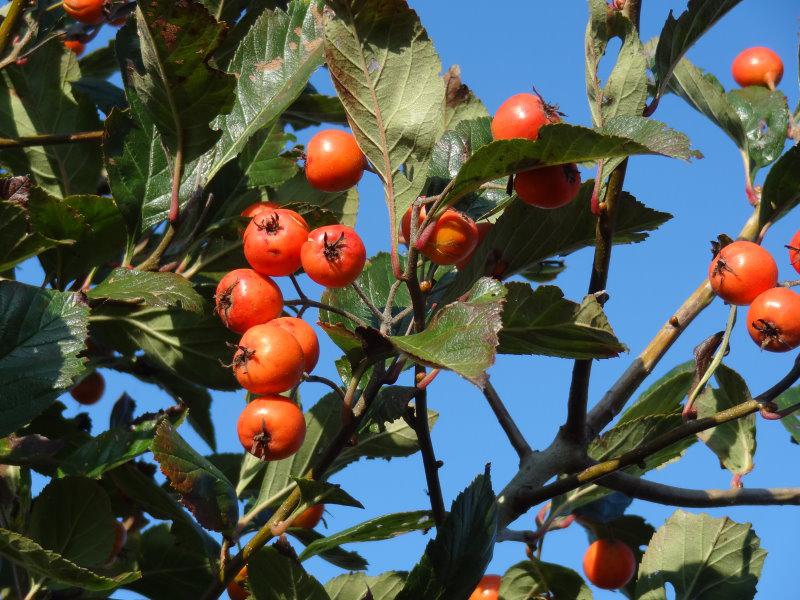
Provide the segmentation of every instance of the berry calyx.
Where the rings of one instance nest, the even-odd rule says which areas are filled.
[[[785,352],[800,346],[800,295],[787,287],[776,287],[765,291],[753,300],[747,314],[747,325],[750,336],[762,349],[774,352]]]
[[[583,559],[583,568],[587,578],[593,584],[602,589],[618,589],[624,587],[632,578],[636,569],[636,558],[630,547],[622,541],[609,539],[599,539],[592,543],[587,550]]]
[[[729,304],[740,305],[748,305],[761,293],[776,286],[778,278],[778,266],[769,252],[757,244],[747,241],[736,241],[723,247],[712,260],[708,272],[708,278],[713,291]]]
[[[215,310],[225,326],[229,329],[238,333],[243,333],[252,327],[273,320],[281,314],[283,307],[283,297],[279,287],[268,277],[262,275],[251,269],[237,269],[228,273],[220,280],[215,293]]]
[[[237,346],[232,365],[235,377],[241,386],[252,393],[260,394],[284,392],[297,385],[301,380],[305,365],[305,358],[301,347],[293,335],[284,329],[269,323],[253,326],[245,332]]]
[[[244,255],[251,267],[260,274],[270,276],[283,276],[292,274],[301,267],[300,250],[308,235],[308,225],[301,215],[291,210],[278,208],[264,210],[255,216],[244,231],[243,238]]]
[[[329,129],[319,132],[311,138],[306,149],[305,175],[310,185],[316,189],[328,192],[338,192],[347,190],[359,182],[367,165],[366,160],[354,136],[341,130]]]
[[[753,86],[763,86],[772,89],[782,80],[784,68],[781,58],[771,49],[764,47],[753,47],[744,50],[736,56],[732,63],[732,74],[736,82],[742,87]]]

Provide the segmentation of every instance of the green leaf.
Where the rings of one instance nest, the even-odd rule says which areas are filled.
[[[482,278],[472,288],[463,300],[448,304],[435,314],[424,331],[408,336],[393,336],[389,338],[397,349],[407,354],[417,362],[454,371],[480,387],[485,383],[487,369],[494,363],[499,331],[502,325],[501,319],[506,289],[502,284],[491,278]]]
[[[65,50],[60,39],[52,39],[30,55],[25,66],[12,64],[3,69],[0,79],[0,136],[10,138],[41,134],[70,134],[101,129],[101,125],[94,106],[89,100],[73,94],[71,83],[81,78],[81,70],[73,53]],[[47,191],[60,197],[75,194],[95,193],[101,173],[100,146],[99,141],[2,150],[0,163],[12,173],[30,173],[38,185]]]
[[[142,575],[141,579],[125,587],[148,598],[165,597],[178,599],[187,598],[200,598],[215,579],[217,565],[212,562],[195,541],[185,536],[180,528],[173,526],[171,533],[167,524],[159,524],[149,528],[141,534],[141,543],[138,555],[138,560]]]
[[[108,81],[84,76],[80,79],[71,83],[73,91],[87,98],[104,113],[108,115],[114,108],[123,109],[127,108],[127,101],[123,90],[115,85]]]
[[[60,470],[69,475],[80,475],[91,478],[99,478],[102,474],[123,464],[151,450],[156,428],[163,416],[157,412],[149,418],[141,420],[129,428],[113,427],[102,433],[83,444],[63,460]],[[175,421],[180,422],[183,416],[181,412],[172,412],[168,415]]]
[[[0,272],[5,272],[26,259],[35,256],[56,245],[57,241],[48,239],[39,232],[31,230],[27,208],[31,183],[30,179],[26,176],[0,177]]]
[[[322,62],[322,0],[294,0],[288,4],[286,12],[278,9],[264,11],[258,18],[241,41],[230,59],[223,61],[222,68],[235,76],[234,102],[229,114],[222,114],[213,124],[223,132],[214,149],[212,163],[207,175],[210,179],[228,162],[238,155],[250,138],[259,130],[267,126],[280,116],[303,91],[310,76]]]
[[[76,294],[45,290],[11,281],[0,281],[0,386],[3,390],[0,406],[0,437],[9,434],[42,412],[84,372],[84,360],[77,355],[85,348],[88,310]]]
[[[335,13],[325,24],[325,54],[326,64],[360,147],[386,186],[390,212],[394,211],[393,224],[422,190],[432,149],[443,128],[444,104],[444,84],[440,76],[441,64],[433,45],[414,10],[403,0],[334,0],[329,4]]]
[[[345,491],[338,485],[322,481],[316,481],[303,478],[295,477],[294,480],[300,491],[303,505],[307,507],[314,505],[323,503],[328,504],[334,504],[359,508],[364,508],[362,504]]]
[[[794,412],[781,419],[780,422],[790,434],[792,439],[795,443],[800,444],[800,417],[798,413]],[[800,401],[800,387],[794,387],[789,389],[778,397],[774,401],[780,410],[796,404]]]
[[[561,208],[549,210],[532,207],[518,201],[512,202],[489,232],[483,243],[479,245],[469,265],[458,273],[446,293],[445,300],[452,301],[466,292],[483,274],[495,272],[507,278],[539,265],[540,261],[559,255],[565,255],[582,248],[594,245],[596,220],[590,209],[590,200],[594,182],[588,180],[581,188],[579,194],[573,202]],[[671,215],[648,208],[623,191],[618,200],[614,244],[641,242],[648,237],[648,233],[670,219]]]
[[[346,114],[341,101],[337,96],[330,96],[318,93],[314,90],[307,87],[306,91],[301,94],[281,116],[281,119],[290,124],[295,131],[311,126],[317,126],[326,123],[333,123],[343,125],[347,124]]]
[[[99,484],[88,479],[71,477],[64,479],[54,479],[46,486],[35,500],[30,517],[29,534],[32,539],[45,548],[76,564],[87,567],[98,566],[107,562],[112,553],[115,535],[112,525],[114,517],[108,495]]]
[[[238,507],[236,494],[231,484],[220,470],[193,449],[173,428],[165,418],[158,426],[152,448],[155,459],[159,462],[161,471],[168,477],[171,487],[181,494],[182,501],[204,528],[229,534],[235,530],[238,519]]]
[[[292,558],[284,555],[272,547],[264,547],[253,555],[248,562],[248,581],[252,594],[256,600],[330,600],[322,585],[313,577],[305,572],[299,562]]]
[[[116,58],[115,49],[115,42],[112,38],[107,45],[98,48],[81,57],[78,61],[82,76],[105,80],[112,76],[119,71],[119,65]]]
[[[781,92],[755,86],[734,90],[727,94],[728,101],[737,113],[742,123],[745,135],[745,144],[743,148],[749,158],[750,168],[753,173],[776,160],[782,154],[786,140],[786,134],[789,124],[789,112],[786,98]]]
[[[141,349],[152,362],[179,376],[191,372],[194,383],[215,389],[238,389],[230,370],[222,365],[230,361],[233,352],[225,344],[235,342],[238,338],[224,327],[214,314],[201,315],[176,309],[146,308],[133,311],[126,307],[104,304],[94,309],[91,319],[93,336],[97,335],[103,343],[126,356],[131,357]]]
[[[690,0],[687,5],[687,9],[675,20],[671,10],[661,32],[655,52],[655,62],[653,67],[656,88],[655,95],[656,99],[661,96],[671,76],[673,70],[690,47],[723,16],[740,2],[740,0]]]
[[[337,222],[353,227],[355,226],[359,203],[358,189],[354,187],[346,191],[333,193],[322,192],[311,187],[306,178],[304,173],[298,173],[279,186],[269,190],[268,194],[269,200],[288,207],[292,207],[302,214],[320,210],[330,213]]]
[[[677,65],[669,82],[669,89],[683,98],[688,104],[707,117],[718,126],[740,147],[744,147],[746,138],[744,128],[738,114],[730,102],[722,85],[713,74],[705,72],[686,59],[682,59]]]
[[[745,475],[753,469],[753,459],[756,448],[755,428],[756,416],[753,414],[698,433],[698,436],[718,457],[722,466],[736,475]],[[745,382],[739,374],[724,365],[719,365],[714,375],[720,388],[714,389],[707,387],[697,399],[696,407],[700,419],[753,399]]]
[[[187,406],[189,410],[187,421],[198,434],[212,449],[216,449],[215,430],[210,414],[211,396],[207,389],[183,378],[170,371],[163,368],[141,355],[128,362],[118,361],[113,365],[114,369],[131,374],[143,381],[154,384],[171,396],[174,400]]]
[[[569,163],[582,163],[605,159],[622,158],[633,155],[663,154],[663,150],[666,146],[660,139],[665,136],[674,137],[674,133],[664,126],[660,135],[643,143],[627,138],[609,134],[574,125],[555,124],[543,127],[536,141],[520,139],[495,141],[478,149],[460,170],[451,189],[444,199],[442,206],[452,205],[469,193],[476,191],[483,184],[514,173],[539,167]]]
[[[368,562],[356,552],[351,551],[347,551],[339,547],[334,547],[327,550],[320,552],[318,557],[340,568],[350,571],[366,570],[368,566]],[[306,546],[318,540],[326,538],[325,536],[313,530],[300,528],[291,528],[286,532],[297,539]]]
[[[756,587],[766,554],[750,524],[739,524],[725,517],[717,519],[705,514],[696,515],[677,510],[654,535],[640,565],[636,588],[637,600],[667,600],[665,585],[671,584],[676,598],[702,598],[706,600],[748,600],[755,597]]]
[[[608,10],[606,3],[602,0],[590,0],[590,18],[586,33],[586,72],[587,94],[594,124],[598,126],[619,115],[634,116],[641,116],[647,99],[647,81],[646,72],[647,62],[637,29],[632,22],[619,11]],[[606,82],[605,86],[601,86],[598,76],[599,63],[606,52],[608,41],[618,37],[622,43],[614,66]]]
[[[382,252],[370,258],[361,274],[356,281],[373,304],[380,310],[384,310],[391,286],[396,281],[392,270],[390,254]],[[350,286],[343,288],[327,288],[323,293],[321,299],[322,303],[350,312],[376,329],[380,328],[380,322]],[[395,316],[411,305],[410,295],[406,286],[402,286],[397,290],[392,310],[392,316]],[[341,324],[351,331],[355,329],[357,324],[347,318],[325,310],[320,310],[320,321],[331,324]]]
[[[800,144],[788,150],[776,163],[770,170],[764,183],[759,210],[759,224],[774,223],[795,207],[800,201]]]
[[[505,600],[526,600],[540,597],[567,598],[577,600],[592,600],[593,594],[580,575],[570,569],[557,564],[543,562],[534,558],[516,564],[506,571],[501,581],[500,596]]]
[[[488,472],[479,476],[462,492],[457,496],[451,507],[451,511],[437,530],[436,538],[429,542],[421,559],[410,573],[403,589],[397,597],[398,600],[466,598],[476,587],[492,556],[497,533],[497,507]]]
[[[374,600],[394,600],[402,588],[407,574],[391,571],[374,576],[369,576],[359,573],[350,573],[339,576],[327,582],[325,588],[329,595],[331,600],[364,600],[369,592]]]
[[[534,290],[526,283],[513,282],[506,285],[508,291],[503,314],[503,327],[500,333],[499,354],[537,354],[579,359],[615,357],[627,349],[617,339],[600,305],[593,295],[587,296],[580,305],[564,299],[562,290],[554,286],[540,286]]]
[[[435,526],[430,511],[414,511],[385,515],[363,522],[337,533],[319,539],[309,544],[299,556],[301,561],[320,554],[344,544],[383,540],[390,539],[409,532],[431,529]]]
[[[39,189],[32,190],[28,207],[32,228],[50,239],[69,240],[69,246],[59,246],[40,255],[40,261],[46,273],[55,275],[61,285],[87,275],[93,268],[103,266],[106,262],[120,259],[125,239],[125,229],[121,214],[113,199],[99,196],[86,195],[80,196],[69,196],[63,199],[56,198]]]
[[[107,277],[96,286],[87,292],[87,297],[91,300],[109,300],[113,302],[164,308],[174,307],[187,311],[201,314],[207,310],[207,305],[203,298],[196,292],[189,281],[181,275],[169,272],[149,272],[118,268],[111,271]]]
[[[77,565],[54,552],[43,548],[33,540],[21,534],[5,529],[0,529],[0,554],[12,562],[20,566],[31,574],[71,586],[91,591],[102,591],[111,590],[134,581],[142,575],[139,571],[122,573],[114,576],[105,576]]]
[[[689,392],[694,376],[694,361],[689,361],[674,368],[651,385],[622,415],[618,421],[619,425],[648,416],[671,414],[682,410],[682,402]]]
[[[176,3],[169,0],[142,0],[136,7],[136,22],[143,70],[129,67],[128,76],[172,155],[181,150],[184,154],[184,160],[189,161],[213,145],[219,139],[220,133],[211,129],[210,122],[232,108],[235,77],[210,67],[207,62],[220,44],[224,29],[201,5],[193,3]]]

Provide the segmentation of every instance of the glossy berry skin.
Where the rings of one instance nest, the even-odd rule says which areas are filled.
[[[294,317],[281,317],[274,320],[270,323],[287,331],[293,335],[300,346],[303,352],[305,360],[305,373],[311,373],[319,360],[320,350],[318,338],[312,326],[302,319]]]
[[[227,584],[227,592],[230,600],[247,600],[250,596],[250,594],[244,586],[247,579],[247,565],[240,570],[240,572]]]
[[[592,543],[587,550],[583,559],[583,569],[588,580],[594,585],[602,589],[618,589],[624,587],[632,578],[636,569],[636,559],[634,553],[628,545],[618,540],[600,539]]]
[[[366,250],[361,239],[353,229],[344,225],[331,225],[318,228],[309,233],[307,240],[303,245],[301,251],[301,263],[307,275],[318,284],[331,288],[341,288],[349,285],[356,280],[363,270],[366,260]]]
[[[105,2],[104,0],[64,0],[63,5],[64,10],[68,16],[82,23],[94,25],[101,23],[105,18],[103,9]]]
[[[464,260],[474,251],[478,243],[479,235],[478,229],[474,221],[466,215],[453,209],[447,209],[437,218],[430,233],[424,232],[424,244],[421,252],[432,262],[439,265],[452,265]]]
[[[278,204],[271,202],[256,202],[246,207],[240,214],[240,216],[253,219],[252,218],[263,212],[271,209],[275,209],[280,208]]]
[[[325,504],[317,504],[309,507],[294,519],[292,526],[297,528],[308,529],[313,529],[318,525],[322,518],[325,508]]]
[[[713,291],[726,302],[735,305],[748,305],[761,293],[777,285],[778,275],[777,265],[769,252],[757,244],[747,241],[736,241],[722,248],[710,263],[708,274],[709,281]]]
[[[80,56],[84,52],[85,48],[85,44],[78,40],[70,40],[68,39],[63,42],[65,48],[73,52],[76,56]]]
[[[461,270],[467,267],[471,261],[477,248],[484,240],[493,226],[493,223],[487,222],[476,223],[478,238],[474,248],[472,250],[467,256],[456,264],[457,268]]]
[[[306,432],[305,419],[301,410],[290,399],[277,395],[272,395],[257,398],[250,402],[240,414],[237,424],[238,438],[244,449],[261,460],[279,460],[289,457],[298,451],[302,445]]]
[[[754,299],[748,310],[747,319],[747,327],[751,337],[762,349],[774,352],[785,352],[800,346],[800,295],[787,287],[775,287],[764,292]]]
[[[243,236],[244,255],[251,267],[262,275],[273,276],[287,276],[298,270],[301,264],[300,250],[308,236],[308,225],[302,217],[294,211],[286,209],[273,209],[264,211],[255,216],[245,230]]]
[[[732,74],[736,82],[742,87],[753,86],[764,86],[772,89],[781,81],[784,69],[782,60],[774,51],[765,47],[753,47],[745,50],[735,57],[732,63]]]
[[[339,130],[329,129],[321,131],[312,137],[306,149],[305,175],[310,185],[316,189],[328,192],[337,192],[346,190],[357,184],[361,178],[366,166],[366,159],[352,134]]]
[[[793,236],[787,246],[789,255],[790,262],[795,270],[800,274],[800,229]]]
[[[497,600],[499,596],[501,577],[497,575],[485,575],[481,580],[476,588],[470,596],[468,600]]]
[[[283,307],[283,298],[280,288],[269,277],[261,275],[252,269],[236,269],[225,275],[220,281],[216,289],[215,298],[215,309],[223,323],[227,328],[238,333],[243,333],[252,327],[272,320],[281,315]]]
[[[491,131],[495,140],[522,138],[533,140],[538,138],[540,128],[545,125],[560,122],[560,118],[556,110],[546,105],[538,95],[527,93],[521,93],[512,96],[503,102],[494,115],[491,125]]]
[[[249,328],[242,337],[233,358],[233,368],[236,379],[243,388],[255,394],[280,393],[288,390],[300,383],[305,365],[305,358],[301,347],[293,335],[287,331],[270,323],[266,323]]]
[[[71,396],[79,403],[83,405],[92,405],[98,402],[101,398],[105,388],[105,384],[103,376],[98,371],[93,371],[70,389]]]
[[[514,178],[514,189],[518,197],[524,202],[529,205],[544,209],[555,209],[570,203],[577,195],[581,185],[581,176],[575,164],[564,164],[544,167],[518,173]]]

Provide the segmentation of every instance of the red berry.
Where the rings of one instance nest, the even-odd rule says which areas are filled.
[[[357,233],[352,228],[342,225],[329,225],[313,230],[308,236],[307,241],[302,245],[301,256],[302,266],[306,273],[312,280],[321,285],[332,288],[346,287],[356,280],[363,270],[366,260],[366,250],[363,243]]]
[[[102,396],[105,388],[105,384],[104,379],[99,372],[93,371],[69,390],[73,398],[82,405],[92,405],[98,402]]]
[[[289,275],[300,269],[300,250],[308,235],[308,225],[302,217],[294,211],[286,209],[273,209],[261,212],[252,220],[245,230],[243,237],[244,255],[251,267],[262,275],[275,276]]]
[[[312,326],[302,319],[294,317],[282,317],[272,320],[271,324],[280,327],[293,335],[300,346],[303,352],[305,359],[305,372],[310,373],[314,368],[318,361],[320,353],[318,338]]]
[[[787,247],[789,252],[789,258],[794,270],[800,273],[800,230],[798,230],[791,239]]]
[[[247,582],[247,566],[245,565],[235,577],[227,584],[227,590],[230,600],[247,600],[250,598],[250,594],[245,586]]]
[[[285,392],[298,384],[301,380],[305,365],[305,358],[301,347],[293,335],[284,329],[268,322],[248,329],[242,337],[233,359],[234,375],[241,386],[252,393],[260,394]]]
[[[321,131],[312,137],[306,149],[305,173],[308,181],[311,186],[319,190],[329,192],[337,192],[346,190],[357,184],[361,178],[366,166],[366,160],[354,137],[350,134],[341,130],[329,129]]]
[[[314,529],[319,523],[323,515],[325,508],[324,504],[317,504],[309,507],[294,519],[292,526],[297,528],[308,529]]]
[[[303,444],[306,432],[305,418],[301,410],[290,399],[277,395],[272,395],[257,398],[250,402],[240,414],[237,425],[238,438],[244,449],[261,460],[280,460],[288,457],[297,452]]]
[[[562,165],[549,166],[522,172],[515,175],[514,182],[514,189],[520,199],[527,204],[545,209],[552,209],[561,207],[571,202],[578,194],[581,184],[581,175],[574,163]]]
[[[485,575],[481,580],[476,588],[470,596],[468,600],[497,600],[499,596],[499,592],[501,581],[501,577],[497,575]]]
[[[265,211],[271,209],[275,209],[280,208],[278,204],[271,202],[256,202],[246,207],[240,214],[240,216],[252,219],[252,218]]]
[[[751,86],[764,86],[773,89],[782,79],[784,68],[781,58],[771,49],[764,47],[752,47],[743,51],[734,58],[732,65],[732,74],[736,82],[742,87]]]
[[[78,40],[72,39],[68,39],[63,42],[65,48],[73,52],[76,56],[80,56],[84,52],[85,48],[85,44]]]
[[[273,320],[281,314],[283,307],[283,297],[279,287],[268,277],[262,275],[251,269],[237,269],[225,275],[218,284],[215,295],[216,311],[227,328],[238,333],[243,333],[252,327]]]
[[[545,125],[560,122],[560,117],[556,109],[544,103],[540,96],[527,93],[521,93],[510,97],[500,106],[495,114],[491,124],[491,130],[495,140],[519,138],[534,140],[538,138],[540,128]]]
[[[755,298],[749,308],[747,316],[747,323],[748,331],[753,340],[763,349],[775,352],[785,352],[800,346],[800,295],[785,287],[776,287],[765,291]]]
[[[64,10],[68,16],[80,22],[92,25],[96,25],[102,22],[105,18],[104,11],[105,0],[63,0],[63,6]]]
[[[759,245],[748,241],[736,241],[722,248],[710,263],[708,274],[709,281],[714,292],[729,304],[744,305],[750,304],[759,294],[776,286],[778,278],[778,268],[771,254]]]
[[[590,582],[601,589],[618,589],[624,587],[632,578],[636,569],[636,558],[630,547],[623,542],[616,540],[601,539],[592,543],[587,550],[583,559],[583,569]]]

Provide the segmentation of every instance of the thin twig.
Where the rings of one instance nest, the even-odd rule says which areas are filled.
[[[345,310],[329,305],[312,300],[308,298],[301,298],[299,299],[285,300],[283,305],[290,306],[296,306],[311,307],[337,314],[350,320],[360,327],[369,328],[370,325],[355,315]]]
[[[618,472],[606,476],[598,480],[599,485],[621,492],[631,497],[666,505],[699,508],[745,505],[800,505],[800,488],[760,488],[710,489],[690,489],[653,482],[622,472]]]
[[[0,148],[14,148],[55,145],[62,144],[73,143],[94,142],[101,141],[103,137],[103,131],[88,131],[65,134],[43,134],[28,136],[24,136],[17,138],[0,138]]]
[[[325,377],[316,375],[304,374],[303,378],[305,382],[319,383],[323,384],[327,386],[331,389],[344,401],[345,395],[340,386],[331,380]]]
[[[4,52],[12,36],[24,9],[25,0],[12,0],[6,13],[5,17],[0,25],[0,55]]]
[[[488,380],[483,388],[483,393],[500,425],[503,430],[506,434],[513,448],[521,459],[532,453],[532,449],[522,433],[519,429],[493,386]]]
[[[167,229],[159,243],[148,258],[137,266],[135,268],[141,271],[150,271],[157,270],[159,266],[161,258],[168,248],[172,241],[175,235],[177,230],[176,226],[170,223]]]
[[[437,461],[430,434],[427,405],[427,389],[418,389],[415,395],[414,417],[414,429],[417,435],[420,452],[422,456],[429,497],[434,520],[439,527],[443,523],[446,513],[441,486],[438,473],[441,463]],[[420,365],[415,365],[415,377],[425,376],[425,368]]]

